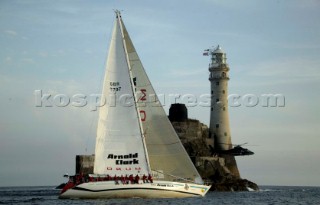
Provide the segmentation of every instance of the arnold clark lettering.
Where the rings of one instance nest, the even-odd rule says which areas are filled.
[[[108,159],[115,159],[115,164],[118,165],[126,165],[135,164],[139,164],[139,160],[135,159],[138,158],[138,153],[133,154],[129,153],[131,154],[123,155],[119,155],[109,154],[107,158]],[[128,159],[130,160],[127,160]]]
[[[171,184],[157,183],[153,183],[150,185],[154,186],[165,187],[173,187],[175,186]]]

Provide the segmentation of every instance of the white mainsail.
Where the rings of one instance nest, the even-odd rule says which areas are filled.
[[[147,163],[143,140],[139,122],[139,116],[134,101],[133,89],[125,50],[123,42],[123,37],[120,24],[117,19],[114,26],[106,67],[101,104],[106,99],[106,104],[100,108],[95,151],[94,174],[123,175],[149,174],[149,167]]]
[[[199,174],[184,148],[180,140],[170,122],[164,110],[159,101],[137,53],[121,18],[121,22],[124,34],[124,38],[129,59],[130,66],[137,96],[139,111],[146,143],[151,169],[153,170],[154,176],[158,176],[159,180],[173,181],[181,179],[187,179],[202,184],[202,180]]]

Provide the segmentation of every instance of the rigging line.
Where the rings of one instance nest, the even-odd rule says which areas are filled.
[[[177,142],[169,143],[163,144],[165,143],[159,144],[149,144],[148,142],[148,145],[171,145],[180,143],[178,140]]]

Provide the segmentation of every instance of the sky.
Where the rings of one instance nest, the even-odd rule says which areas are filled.
[[[197,96],[210,93],[210,83],[208,79],[208,70],[209,58],[202,55],[204,49],[213,48],[219,44],[226,53],[230,68],[229,95],[239,95],[241,107],[229,106],[230,125],[233,144],[248,143],[246,147],[255,152],[255,155],[236,158],[241,176],[260,185],[279,185],[320,186],[320,159],[320,110],[319,106],[320,72],[320,2],[316,0],[272,0],[266,1],[249,0],[245,1],[229,0],[222,1],[214,0],[185,0],[141,1],[121,0],[99,1],[69,0],[71,1],[0,0],[0,175],[0,186],[22,186],[57,185],[64,182],[63,173],[73,174],[75,169],[75,154],[92,154],[94,149],[97,121],[97,114],[92,100],[85,107],[59,106],[59,98],[53,98],[62,94],[66,96],[99,94],[101,90],[105,63],[115,15],[113,9],[121,10],[123,19],[132,40],[157,93],[166,96],[164,101],[166,112],[174,100],[167,96],[171,94],[191,94]],[[210,108],[198,105],[188,108],[189,118],[197,119],[208,125]],[[279,94],[285,98],[285,106],[262,106],[263,94]],[[260,101],[256,106],[249,106],[249,95]],[[39,100],[39,96],[51,95],[50,100]],[[184,103],[181,98],[176,102]]]

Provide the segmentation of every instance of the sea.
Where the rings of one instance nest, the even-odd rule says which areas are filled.
[[[136,198],[128,199],[80,200],[58,199],[58,197],[60,190],[56,190],[54,187],[46,186],[39,187],[0,187],[0,204],[10,204],[17,205],[21,204],[25,205],[27,204],[38,205],[58,205],[62,204],[75,205],[216,205],[222,204],[233,205],[231,204],[240,205],[269,205],[288,204],[292,205],[297,204],[301,205],[320,204],[320,187],[304,187],[282,186],[260,186],[260,191],[244,192],[208,192],[205,197],[174,199],[144,199]]]

